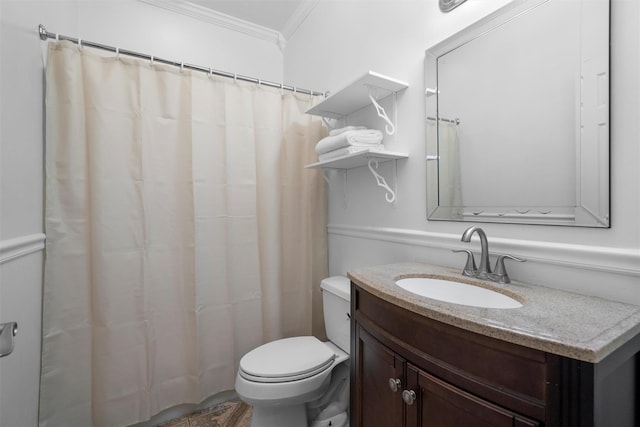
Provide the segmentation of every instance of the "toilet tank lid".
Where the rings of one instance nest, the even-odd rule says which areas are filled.
[[[350,301],[350,281],[347,277],[343,276],[334,276],[323,279],[321,283],[321,288],[324,290],[332,293],[347,301]]]

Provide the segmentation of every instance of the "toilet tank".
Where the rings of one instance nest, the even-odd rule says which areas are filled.
[[[347,277],[341,276],[334,276],[322,280],[321,287],[323,294],[323,310],[325,327],[329,340],[347,353],[350,353],[350,281]]]

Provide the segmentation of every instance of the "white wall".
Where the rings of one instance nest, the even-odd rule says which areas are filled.
[[[469,1],[447,14],[440,13],[437,0],[344,0],[340,1],[321,1],[287,44],[284,61],[285,81],[302,86],[336,91],[370,69],[409,83],[409,88],[398,95],[398,133],[385,143],[390,150],[409,152],[410,158],[398,162],[398,201],[395,206],[385,203],[383,191],[375,186],[374,179],[366,168],[348,170],[346,188],[340,176],[332,178],[329,219],[330,270],[332,274],[343,274],[351,269],[368,265],[416,259],[463,268],[464,256],[450,253],[450,249],[466,247],[458,241],[468,223],[426,221],[424,141],[424,103],[423,62],[426,49],[503,5],[510,0]],[[611,200],[611,229],[601,229],[503,224],[480,224],[488,234],[491,249],[524,257],[528,262],[508,265],[513,279],[640,304],[640,172],[637,166],[640,155],[638,120],[640,92],[640,35],[637,23],[640,18],[640,4],[635,0],[612,0],[611,39]],[[372,119],[373,109],[369,108],[352,115],[348,122],[380,126],[380,122]],[[393,176],[393,168],[389,162],[380,166],[384,176]],[[477,242],[472,242],[471,249],[479,249]]]
[[[0,360],[0,427],[37,426],[38,391],[41,330],[41,313],[43,213],[43,54],[46,44],[40,41],[37,32],[38,24],[43,24],[49,31],[150,54],[168,59],[205,66],[274,81],[282,80],[283,57],[279,47],[274,43],[132,0],[107,1],[67,0],[52,1],[0,0],[0,297],[0,322],[19,321],[15,353]]]

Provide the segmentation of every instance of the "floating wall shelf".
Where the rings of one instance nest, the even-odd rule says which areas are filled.
[[[392,94],[407,88],[408,84],[398,80],[371,71],[368,72],[355,81],[338,91],[328,97],[323,101],[305,112],[305,113],[328,118],[339,119],[372,104],[369,94],[373,94],[374,98],[378,99],[382,99]]]
[[[305,166],[305,168],[320,168],[343,169],[349,169],[363,166],[367,166],[370,159],[375,159],[380,163],[387,161],[408,158],[407,154],[386,151],[382,150],[368,149],[368,150],[346,155],[331,159],[322,161]]]
[[[322,161],[305,166],[305,168],[317,168],[342,170],[346,175],[346,170],[349,169],[363,166],[367,166],[374,177],[378,186],[383,188],[386,192],[385,197],[386,201],[390,203],[395,203],[396,199],[396,180],[394,179],[394,189],[389,186],[384,178],[376,170],[379,163],[390,161],[394,161],[394,178],[395,177],[397,167],[395,163],[398,159],[408,158],[407,154],[391,152],[382,150],[368,149],[368,150],[346,155],[331,159]],[[328,182],[328,179],[323,171],[323,175]]]
[[[317,105],[306,111],[307,114],[333,119],[340,119],[370,105],[375,106],[377,115],[386,121],[385,131],[389,135],[394,135],[396,126],[395,119],[391,120],[377,101],[387,97],[407,88],[409,84],[374,72],[369,71],[347,86],[331,95]],[[345,171],[345,183],[346,181],[346,170],[367,165],[378,185],[386,190],[385,199],[390,203],[396,203],[396,189],[389,186],[384,178],[377,172],[378,164],[387,161],[394,161],[394,179],[396,168],[396,160],[409,157],[405,154],[370,148],[366,150],[322,161],[305,166],[307,168],[339,169]],[[328,181],[327,174],[323,174]]]

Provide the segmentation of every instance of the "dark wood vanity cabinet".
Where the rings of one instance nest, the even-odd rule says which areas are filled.
[[[637,402],[638,379],[637,356],[627,355],[604,367],[606,378],[598,376],[602,366],[555,355],[488,337],[430,319],[385,301],[352,284],[352,310],[351,427],[502,427],[561,426],[581,427],[600,426],[605,427],[638,426],[634,413]],[[619,417],[616,421],[597,422],[598,418]],[[602,415],[604,404],[619,406],[605,410],[609,415]],[[627,399],[626,403],[610,402]]]

